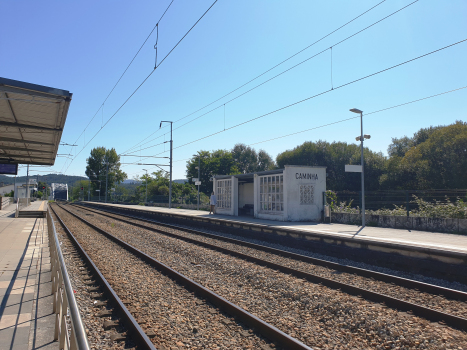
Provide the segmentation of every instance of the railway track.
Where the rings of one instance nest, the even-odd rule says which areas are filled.
[[[467,319],[460,316],[467,314],[467,293],[434,285],[354,267],[338,264],[285,251],[212,234],[197,230],[193,230],[169,224],[163,224],[149,220],[120,214],[111,214],[81,206],[81,208],[146,229],[173,237],[211,249],[215,250],[273,268],[286,273],[334,288],[340,289],[351,294],[362,296],[376,302],[383,302],[387,305],[403,311],[408,311],[432,321],[442,321],[456,328],[467,330]],[[392,284],[419,292],[448,298],[457,302],[450,309],[455,309],[461,306],[458,315],[454,315],[393,297],[351,284],[309,273],[273,262],[270,255],[268,260],[249,254],[245,254],[236,250],[224,247],[212,242],[213,239],[237,245],[243,246],[308,263],[314,264],[333,269],[333,272],[343,272],[371,279],[368,283],[372,284],[374,280]],[[204,237],[211,238],[210,242],[203,241],[158,228],[154,227],[154,223],[173,230],[184,231]],[[130,219],[123,219],[122,215]]]
[[[369,334],[375,332],[371,325],[368,325],[368,318],[374,317],[380,319],[385,317],[388,318],[384,320],[385,325],[380,325],[378,331],[379,332],[383,332],[392,333],[387,328],[391,322],[395,323],[390,326],[397,330],[400,326],[399,322],[413,325],[411,324],[417,325],[417,323],[423,324],[423,328],[425,329],[425,333],[431,326],[424,321],[410,315],[403,313],[397,313],[397,316],[395,316],[394,312],[384,306],[380,309],[380,304],[371,304],[371,303],[364,306],[365,311],[360,314],[360,320],[355,322],[353,314],[352,319],[348,321],[349,327],[348,327],[341,322],[336,325],[341,327],[345,330],[350,327],[350,333],[359,331],[357,325],[360,325],[360,331],[364,331],[366,327]],[[144,231],[132,232],[130,235],[130,232],[134,227],[139,225],[134,225],[134,221],[128,224],[123,224],[126,219],[120,220],[122,223],[121,225],[117,223],[113,228],[115,222],[104,222],[108,220],[102,219],[106,216],[98,217],[93,217],[94,214],[88,214],[91,212],[87,211],[89,213],[84,215],[91,215],[87,218],[89,219],[93,218],[101,228],[103,227],[107,227],[115,234],[119,235],[124,236],[130,241],[136,238],[130,238],[131,235],[135,236],[136,235],[144,242],[141,246],[141,249],[146,249],[149,253],[151,249],[148,247],[153,244],[151,235],[145,234],[143,235],[139,233]],[[341,318],[339,314],[343,311],[351,314],[354,311],[350,310],[353,306],[348,306],[352,303],[359,303],[363,304],[368,303],[359,298],[354,298],[351,300],[344,296],[345,302],[341,302],[341,305],[337,305],[330,307],[321,302],[318,301],[317,309],[313,310],[312,311],[317,313],[317,317],[319,322],[324,322],[322,323],[329,324],[335,320],[331,318]],[[292,285],[286,288],[290,289],[288,293],[289,300],[285,302],[291,304],[294,308],[296,303],[297,304],[303,303],[303,300],[298,300],[303,297],[306,303],[310,301],[307,301],[308,296],[300,295],[302,296],[297,296],[299,293],[295,290],[298,284],[302,284],[303,280],[295,277],[292,282]],[[319,286],[312,287],[325,292],[323,293],[317,293],[312,297],[316,300],[311,299],[311,305],[317,300],[315,299],[321,300],[318,298],[316,298],[317,295],[323,297],[331,303],[336,303],[328,298],[331,293],[321,288],[321,285],[325,285],[321,281]],[[312,322],[308,319],[310,315],[302,315],[302,321],[298,318],[294,321],[295,326],[291,326],[296,328],[294,329],[300,328],[300,322]],[[271,322],[280,328],[284,330],[281,326],[285,325],[282,319],[278,321],[272,319],[268,319],[268,322]],[[151,223],[145,222],[144,224],[145,228],[144,229],[145,231],[149,230],[154,232],[158,232],[154,228],[147,225],[156,225],[155,223]],[[457,333],[453,330],[449,330],[448,332],[452,331],[457,334],[456,337],[460,336],[461,337],[456,339],[461,342],[461,343],[466,340],[462,338],[465,336],[465,333]],[[181,265],[183,263],[176,260],[181,259],[179,260],[183,259],[178,257],[171,260],[166,260],[170,263],[177,264]],[[429,312],[437,313],[439,318],[441,314],[443,319],[448,319],[445,313],[439,312],[436,310],[432,310]],[[247,299],[242,292],[235,297],[238,297],[239,302],[245,301],[242,299]],[[262,309],[260,307],[257,311],[258,315],[266,315],[267,316],[262,316],[267,318],[268,314],[267,312],[264,314]],[[454,316],[455,321],[465,322],[462,317],[458,317]],[[106,214],[111,216],[111,221],[117,219],[122,219],[119,214],[118,218],[113,216],[107,213]],[[433,332],[434,337],[432,341],[438,337],[435,334],[439,326],[433,326],[436,328]],[[355,294],[357,294],[366,298],[363,294],[361,290],[356,290]],[[237,254],[236,257],[241,257],[234,250],[229,253],[230,256]],[[329,311],[334,315],[330,316],[327,316],[324,309],[331,309],[326,311]],[[272,266],[270,261],[265,261],[267,262],[260,264],[264,266],[267,265]],[[222,280],[222,284],[233,283],[226,278],[223,282]],[[195,272],[191,272],[190,268],[185,270],[189,273],[194,273],[192,274],[198,278]],[[410,309],[417,309],[417,305],[410,304]],[[250,290],[247,292],[253,293],[257,292],[258,293],[263,291]],[[308,344],[311,346],[317,346],[316,343],[311,342],[306,344]],[[160,250],[158,246],[158,250],[153,250],[154,254],[158,254]],[[413,341],[412,343],[408,342],[413,346],[417,345],[417,341]],[[276,266],[275,270],[277,275],[277,271],[281,266]],[[398,320],[391,320],[392,316],[398,318]],[[447,327],[441,326],[441,329],[450,329]],[[184,247],[182,253],[189,253],[186,251]],[[311,289],[307,290],[307,292],[312,294]],[[293,275],[294,274],[290,271],[286,273]],[[440,335],[438,340],[441,339],[445,339]],[[387,296],[381,296],[387,300],[388,300]],[[306,342],[306,339],[298,338],[303,341]],[[243,260],[249,260],[245,257],[242,257]],[[126,233],[118,233],[119,230]],[[337,292],[335,293],[341,295],[343,293]],[[453,319],[444,322],[449,323]],[[294,331],[292,331],[291,335],[295,335]],[[302,274],[307,280],[308,277]],[[397,338],[394,343],[397,345]],[[181,231],[178,227],[176,231]],[[334,288],[339,288],[337,284]],[[215,288],[218,288],[219,286],[214,285]],[[290,320],[289,324],[294,324]],[[418,327],[414,327],[413,332]],[[167,232],[165,232],[164,235],[167,236]],[[247,305],[246,308],[250,307],[252,306]],[[301,273],[304,271],[299,271],[297,272]],[[376,281],[372,281],[372,283],[376,283]],[[389,306],[387,302],[385,302],[387,306]],[[375,322],[379,324],[379,320]],[[408,330],[409,334],[412,330]],[[314,277],[309,277],[313,280]],[[345,318],[349,315],[344,315]],[[97,214],[97,211],[93,212]],[[181,240],[178,237],[177,240]],[[224,253],[221,255],[225,255],[225,251]],[[236,264],[233,261],[232,264]],[[335,275],[339,277],[339,274]],[[233,287],[237,287],[234,284]],[[340,299],[343,296],[339,296]],[[378,298],[382,298],[379,295]],[[362,310],[358,310],[359,313]],[[321,342],[319,346],[322,346]],[[408,317],[407,320],[404,318]],[[139,221],[141,225],[141,221],[137,220]],[[175,243],[170,243],[173,245]],[[254,263],[257,265],[259,263]],[[182,266],[181,268],[186,268]],[[252,281],[247,281],[253,283]],[[232,292],[231,294],[236,294]],[[405,302],[406,306],[408,304]],[[274,323],[276,321],[279,323]],[[406,340],[401,340],[404,342]],[[370,345],[375,345],[374,343],[372,344]],[[262,278],[262,275],[259,277]],[[404,304],[404,301],[401,302]],[[459,328],[463,329],[460,326]],[[209,248],[212,250],[213,248]],[[219,251],[219,249],[215,249]],[[228,291],[228,295],[230,295]],[[360,304],[358,307],[360,308]],[[252,267],[255,269],[257,268]],[[161,228],[158,229],[161,230]],[[182,229],[185,230],[185,228]],[[177,253],[180,254],[180,252]],[[135,219],[130,219],[133,220]],[[199,245],[201,244],[196,244]],[[202,253],[205,254],[207,253]],[[220,269],[220,264],[219,267]],[[230,273],[233,274],[235,273]],[[363,325],[362,323],[363,320]],[[330,331],[325,331],[328,332]]]
[[[191,348],[247,348],[270,349],[277,346],[286,349],[311,349],[304,344],[230,302],[146,254],[81,218],[81,222],[85,223],[92,231],[97,232],[113,243],[113,248],[108,247],[108,251],[115,251],[117,244],[120,249],[118,254],[121,259],[123,251],[136,257],[147,265],[154,267],[162,273],[172,279],[171,283],[166,279],[157,283],[159,287],[162,285],[169,286],[171,290],[180,290],[182,285],[195,294],[185,291],[185,295],[182,299],[194,299],[185,310],[179,310],[179,314],[172,311],[167,315],[170,319],[178,319],[180,314],[192,313],[193,319],[187,323],[204,323],[204,319],[200,319],[200,315],[206,314],[205,318],[209,319],[214,317],[219,325],[209,324],[207,328],[219,329],[211,336],[207,338],[213,339],[199,347],[181,339],[172,344],[177,348],[187,346]],[[145,282],[135,282],[141,287],[153,284],[146,274],[148,269],[140,268],[147,271],[141,276]],[[125,288],[116,287],[117,294],[124,293],[127,301],[129,297],[125,292]],[[202,332],[196,327],[190,327],[192,336]],[[152,315],[144,315],[139,314],[137,318],[147,324],[146,318]],[[76,215],[60,207],[62,213],[76,218]],[[221,344],[226,340],[232,341],[238,345],[227,346]],[[173,349],[166,338],[165,347],[160,343],[158,347]],[[126,288],[129,284],[124,280],[129,276],[120,276]],[[176,300],[169,303],[184,304],[184,301]],[[112,276],[112,282],[117,283],[117,276]],[[132,276],[139,268],[131,269]],[[99,255],[100,248],[93,253]],[[198,309],[194,314],[190,309]],[[82,240],[87,240],[80,234]],[[233,339],[230,333],[235,333]],[[216,338],[221,340],[216,344]],[[156,309],[162,307],[160,303]],[[166,330],[160,329],[162,334]],[[269,344],[272,340],[276,344]],[[162,306],[167,305],[163,301]],[[175,325],[171,324],[170,329]]]
[[[94,330],[94,334],[87,334],[90,339],[90,345],[96,348],[113,348],[113,342],[118,341],[125,341],[124,345],[126,349],[131,348],[150,350],[157,350],[148,337],[135,320],[98,268],[91,259],[62,220],[51,206],[52,211],[60,226],[56,228],[57,232],[64,231],[60,238],[65,261],[67,263],[69,272],[73,271],[73,280],[75,288],[81,287],[85,292],[81,290],[79,294],[82,302],[80,306],[86,308],[85,320],[88,330],[93,327],[99,326],[105,331],[110,331],[107,334]],[[92,305],[91,309],[96,309],[91,311],[89,305]]]

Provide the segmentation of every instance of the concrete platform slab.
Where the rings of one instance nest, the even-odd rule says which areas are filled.
[[[90,202],[88,203],[113,207],[119,207],[173,215],[177,215],[188,216],[194,219],[202,219],[219,220],[237,225],[251,224],[269,228],[276,231],[282,229],[292,230],[301,233],[317,234],[321,236],[326,236],[330,238],[345,238],[357,242],[363,242],[369,244],[378,242],[424,248],[467,254],[467,236],[454,234],[423,231],[407,230],[377,227],[365,227],[341,224],[330,224],[310,222],[284,222],[265,220],[248,217],[240,217],[220,215],[216,214],[210,216],[206,211],[202,211],[183,209],[170,209],[162,207],[150,207],[135,205],[125,205],[119,204]]]
[[[53,303],[53,297],[51,293],[50,270],[50,260],[48,248],[47,224],[44,218],[17,218],[0,216],[0,276],[0,349],[57,349],[58,343],[53,341],[54,324]],[[46,208],[46,201],[33,203],[37,208],[32,209],[36,210]]]

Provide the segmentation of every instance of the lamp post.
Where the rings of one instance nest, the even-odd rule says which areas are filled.
[[[197,202],[197,210],[199,210],[200,194],[200,190],[199,192],[200,186],[201,185],[196,186],[198,187]],[[196,167],[194,168],[198,170],[198,183],[200,180],[200,155],[198,158],[199,162],[198,167]]]
[[[109,164],[107,160],[106,162],[106,186],[105,199],[105,203],[107,203],[107,199],[108,187],[108,168]]]
[[[363,117],[362,119],[363,112],[356,108],[352,108],[354,109],[350,109],[350,111],[355,113],[360,114],[361,124],[361,135],[357,137],[356,136],[356,140],[361,142],[361,182],[362,204],[362,228],[365,227],[365,202],[364,181],[364,158],[363,143],[364,139],[370,139],[370,135],[364,135],[363,132]]]
[[[99,195],[99,203],[101,200],[100,196],[101,188],[101,180],[98,180],[99,184],[99,191],[98,189]]]
[[[146,171],[146,192],[145,199],[145,203],[147,203],[148,186],[148,173],[146,169],[142,169],[142,170]]]
[[[171,208],[172,188],[172,163],[173,157],[172,159],[173,149],[172,129],[172,126],[173,122],[171,121],[161,121],[160,124],[160,128],[163,122],[164,123],[170,123],[170,173],[169,192],[169,209]]]

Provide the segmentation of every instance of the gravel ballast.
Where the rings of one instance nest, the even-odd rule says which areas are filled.
[[[199,298],[189,291],[124,249],[119,245],[89,227],[61,209],[56,209],[58,213],[124,303],[129,305],[128,309],[148,335],[152,337],[152,341],[158,349],[270,349],[275,346],[244,325],[223,313],[207,301]]]
[[[314,348],[364,348],[379,349],[392,348],[455,349],[467,347],[467,337],[466,333],[401,312],[334,290],[318,285],[220,253],[111,219],[103,216],[79,210],[86,219],[184,274],[287,333]],[[278,257],[268,253],[251,251],[248,253],[257,256],[265,254],[276,261]],[[286,258],[281,258],[287,264],[298,264],[299,262]],[[310,269],[309,263],[300,263],[300,269]],[[315,266],[312,272],[318,271],[326,268]],[[430,302],[435,304],[439,301],[434,295]],[[423,303],[425,296],[418,295],[418,300]],[[355,276],[347,277],[338,274],[337,278],[355,278]],[[445,304],[454,309],[449,299]],[[392,284],[381,288],[395,288]],[[232,244],[219,241],[215,244]],[[161,230],[171,230],[160,225]],[[197,235],[193,235],[197,239],[202,239]],[[252,249],[239,246],[240,249]]]

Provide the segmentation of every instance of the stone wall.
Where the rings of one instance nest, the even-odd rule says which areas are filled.
[[[418,217],[396,216],[372,215],[365,215],[365,221],[367,226],[382,227],[426,231],[450,233],[458,233],[467,234],[467,219],[450,219],[436,218]],[[331,219],[334,223],[350,224],[361,225],[361,214],[339,213],[333,212]]]

